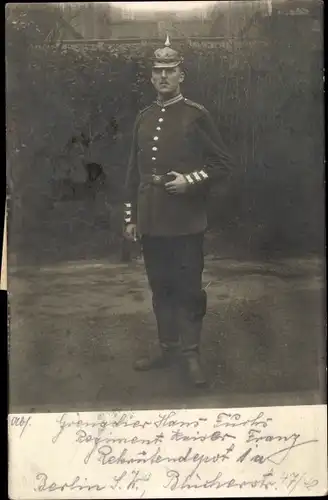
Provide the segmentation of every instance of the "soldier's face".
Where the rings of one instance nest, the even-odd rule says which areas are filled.
[[[172,68],[152,68],[152,74],[151,81],[155,88],[158,93],[164,95],[168,94],[169,95],[179,92],[180,86],[184,79],[184,74],[180,67],[179,66]]]

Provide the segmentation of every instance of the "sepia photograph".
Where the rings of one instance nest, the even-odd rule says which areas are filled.
[[[316,0],[13,3],[6,6],[6,94],[9,370],[9,413],[33,413],[120,410],[196,409],[317,405],[326,404],[325,290],[323,2]]]

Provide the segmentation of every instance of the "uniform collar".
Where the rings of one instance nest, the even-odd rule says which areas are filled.
[[[181,93],[176,96],[164,102],[162,102],[158,99],[156,100],[156,104],[162,107],[166,107],[170,105],[174,104],[182,100],[183,99],[183,95]]]

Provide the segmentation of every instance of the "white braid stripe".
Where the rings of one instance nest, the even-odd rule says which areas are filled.
[[[189,174],[185,176],[188,182],[192,184],[194,183],[194,181],[190,175]]]
[[[205,179],[209,178],[208,177],[208,174],[203,170],[202,170],[198,173]]]
[[[196,181],[201,181],[202,179],[200,176],[197,172],[193,172],[194,178],[195,176]]]
[[[178,102],[183,99],[183,97],[181,93],[180,94],[174,97],[167,101],[163,102],[162,102],[159,100],[156,101],[156,103],[160,106],[165,108],[166,107],[170,105]]]

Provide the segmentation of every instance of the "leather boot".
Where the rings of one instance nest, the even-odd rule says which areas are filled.
[[[175,362],[177,357],[176,355],[180,345],[177,331],[173,322],[174,318],[174,310],[172,305],[169,301],[161,300],[156,301],[153,297],[153,308],[156,318],[159,342],[161,350],[159,354],[150,354],[141,358],[135,362],[134,369],[140,371],[145,371],[164,368],[171,365]]]
[[[189,380],[194,386],[199,387],[204,387],[208,384],[203,373],[200,361],[199,353],[195,351],[191,351],[184,354],[185,369]]]
[[[135,371],[146,371],[151,370],[162,369],[172,365],[176,359],[176,354],[175,350],[171,349],[163,348],[162,346],[160,354],[155,354],[142,357],[135,362],[134,367]]]
[[[185,312],[180,314],[180,329],[182,344],[182,348],[181,350],[183,363],[188,379],[193,385],[198,387],[206,385],[206,380],[201,368],[199,350],[200,336],[202,325],[202,321],[198,319],[197,320],[190,318]]]
[[[206,310],[206,294],[203,290],[198,301],[198,306],[192,311],[189,309],[180,307],[177,311],[177,320],[182,343],[182,353],[185,370],[189,380],[194,386],[201,387],[205,386],[207,383],[201,367],[199,351],[200,340],[203,320]]]

